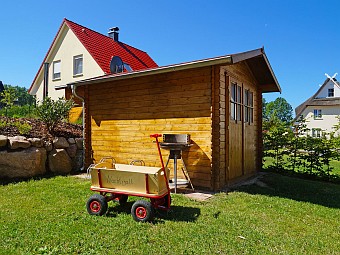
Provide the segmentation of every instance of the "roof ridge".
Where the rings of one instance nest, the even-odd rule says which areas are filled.
[[[65,21],[72,23],[78,26],[82,27],[91,31],[105,37],[109,38],[113,40],[113,39],[108,36],[104,34],[99,32],[87,27],[80,24],[72,21],[65,18]],[[71,29],[72,31],[72,28]]]

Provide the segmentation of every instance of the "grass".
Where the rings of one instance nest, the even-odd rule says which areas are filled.
[[[198,202],[181,195],[173,195],[172,211],[158,218],[152,223],[138,223],[133,220],[129,212],[135,198],[129,198],[128,204],[123,207],[111,204],[106,216],[98,217],[87,214],[85,204],[91,194],[89,181],[72,177],[60,177],[22,182],[0,186],[0,254],[168,254],[340,254],[340,230],[339,226],[340,210],[340,185],[298,179],[271,173],[264,176],[260,185],[244,186],[228,193],[218,193],[213,198],[203,202]]]

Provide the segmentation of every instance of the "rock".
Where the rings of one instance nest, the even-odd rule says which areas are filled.
[[[45,164],[47,156],[46,155],[46,150],[43,148],[30,147],[28,149],[20,151],[10,152],[4,151],[0,151],[0,177],[15,178],[27,178],[32,177],[43,174],[46,172]]]
[[[69,143],[67,142],[66,138],[62,137],[56,137],[55,139],[54,137],[53,144],[54,148],[57,149],[64,149],[69,147]]]
[[[83,149],[83,138],[75,138],[75,141],[78,149],[81,150]]]
[[[29,138],[28,140],[31,144],[32,146],[37,147],[39,148],[43,146],[43,142],[42,139],[36,138]]]
[[[75,144],[75,139],[74,138],[70,138],[67,140],[69,144]]]
[[[46,142],[45,142],[44,146],[47,152],[48,152],[52,151],[53,147],[52,143],[48,141]]]
[[[8,138],[6,137],[8,136],[0,135],[0,147],[3,147],[7,145]]]
[[[32,145],[31,144],[27,139],[26,137],[20,136],[16,136],[14,137],[8,137],[9,143],[9,148],[13,150],[15,149],[22,148],[28,148]]]
[[[77,150],[77,146],[76,144],[72,144],[67,148],[66,149],[66,150],[68,154],[71,158],[74,158],[76,155]]]
[[[72,171],[77,172],[79,172],[83,166],[83,150],[78,150],[76,153],[75,157],[72,160]]]
[[[49,153],[48,158],[48,162],[50,171],[57,174],[66,174],[71,172],[72,168],[72,163],[71,159],[67,153],[65,149],[54,149]]]

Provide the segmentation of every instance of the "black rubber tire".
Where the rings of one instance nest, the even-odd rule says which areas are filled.
[[[88,200],[86,205],[88,213],[91,215],[97,215],[101,216],[101,215],[105,214],[108,208],[108,204],[104,196],[103,196],[99,194],[93,194]]]
[[[131,212],[133,219],[138,222],[148,222],[153,220],[154,216],[154,209],[151,204],[150,202],[143,200],[138,200],[132,205]]]
[[[121,196],[119,200],[119,204],[122,206],[126,204],[128,199],[128,195],[121,195]]]

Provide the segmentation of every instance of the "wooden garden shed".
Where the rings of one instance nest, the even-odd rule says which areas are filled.
[[[127,164],[134,159],[143,159],[148,166],[160,166],[156,148],[149,136],[151,133],[190,134],[193,146],[182,155],[194,186],[212,190],[220,190],[230,184],[253,175],[261,168],[262,148],[261,122],[262,118],[262,93],[277,92],[281,90],[263,48],[247,52],[143,70],[113,74],[81,81],[67,86],[68,92],[84,98],[85,124],[85,151],[86,165],[99,161],[102,157],[113,156],[117,162]],[[168,159],[168,151],[163,151],[164,160]]]

